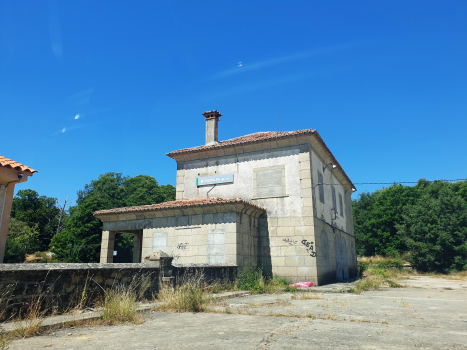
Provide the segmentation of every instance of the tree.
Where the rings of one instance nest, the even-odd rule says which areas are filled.
[[[59,260],[73,262],[95,262],[99,261],[102,230],[102,222],[92,215],[95,211],[120,207],[160,203],[164,201],[175,200],[175,189],[172,185],[159,186],[155,178],[144,175],[133,177],[124,176],[120,173],[111,172],[100,175],[98,179],[86,184],[84,190],[78,191],[77,205],[70,208],[70,218],[66,227],[52,239],[51,245]],[[123,254],[132,254],[133,236],[128,234],[116,236],[115,249],[119,251],[118,261]]]
[[[7,238],[5,249],[5,253],[3,262],[6,263],[20,263],[24,262],[25,258],[26,251],[24,245],[21,244],[17,242],[13,239]]]
[[[417,186],[413,187],[398,185],[395,184],[385,189],[377,191],[370,195],[365,193],[361,195],[359,201],[353,201],[353,209],[355,220],[355,232],[359,254],[366,255],[387,255],[391,256],[400,254],[408,250],[404,239],[398,232],[396,226],[402,222],[402,215],[404,207],[417,202],[421,192]]]
[[[41,249],[42,245],[40,238],[40,234],[38,230],[38,224],[31,228],[24,222],[18,220],[12,217],[10,220],[7,239],[10,239],[23,246],[25,250],[25,253],[31,254]]]
[[[417,204],[406,206],[403,216],[403,223],[398,226],[399,235],[406,237],[408,248],[412,251],[411,262],[417,270],[447,272],[455,270],[459,271],[467,269],[467,205],[460,194],[453,191],[451,184],[432,184]]]
[[[39,233],[39,238],[41,242],[41,249],[47,248],[49,242],[56,232],[59,218],[60,210],[57,205],[57,199],[45,196],[40,196],[36,191],[29,189],[24,190],[20,190],[14,198],[12,204],[11,217],[16,219],[24,223],[31,228],[36,227]]]

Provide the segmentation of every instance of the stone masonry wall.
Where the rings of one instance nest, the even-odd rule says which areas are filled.
[[[159,269],[143,264],[2,264],[0,268],[0,295],[7,293],[7,298],[2,299],[0,307],[6,311],[6,316],[17,313],[19,309],[25,309],[31,301],[43,297],[42,307],[61,312],[74,307],[81,301],[88,306],[92,305],[103,294],[103,290],[119,284],[127,285],[142,277],[147,277],[148,286],[143,297],[150,298],[159,291]]]

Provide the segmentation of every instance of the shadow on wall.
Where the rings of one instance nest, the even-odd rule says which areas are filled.
[[[265,213],[260,216],[258,220],[259,229],[258,238],[258,266],[263,266],[263,273],[268,276],[272,276],[272,264],[270,248],[269,229],[268,225],[267,214]]]

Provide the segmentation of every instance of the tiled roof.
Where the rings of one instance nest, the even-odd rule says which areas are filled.
[[[265,141],[275,140],[282,139],[304,135],[318,133],[313,129],[303,129],[301,130],[285,132],[259,132],[235,138],[223,141],[213,145],[205,145],[173,151],[166,154],[170,157],[181,154],[188,153],[193,153],[200,152],[222,148],[232,146],[247,144],[257,143]]]
[[[37,171],[29,167],[0,155],[0,166],[2,167],[9,168],[22,171],[24,172],[28,172],[32,173],[37,172]]]
[[[338,166],[347,180],[349,185],[355,187],[337,160],[322,139],[318,132],[314,129],[304,129],[300,130],[285,132],[259,132],[223,141],[213,145],[205,145],[173,151],[167,154],[167,156],[172,157],[183,154],[195,153],[213,150],[240,145],[250,144],[290,138],[305,135],[314,135],[319,143],[328,151],[332,158],[332,163]]]
[[[157,204],[128,207],[126,207],[97,211],[92,215],[99,217],[99,216],[116,214],[127,213],[133,213],[153,211],[163,210],[178,209],[193,207],[213,206],[227,204],[237,204],[237,203],[246,205],[256,209],[265,211],[265,209],[261,207],[240,198],[233,198],[229,199],[219,198],[196,198],[194,199],[189,199],[185,200],[173,201]]]

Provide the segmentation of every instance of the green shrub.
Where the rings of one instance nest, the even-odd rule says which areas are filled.
[[[238,276],[238,285],[239,289],[243,290],[247,290],[253,293],[264,293],[265,289],[264,288],[264,284],[263,271],[262,267],[257,267],[257,268],[250,266],[247,271],[241,272]]]
[[[367,270],[370,265],[371,262],[369,261],[364,262],[362,261],[358,261],[357,264],[358,272],[358,276],[361,277],[362,277],[364,272]]]
[[[5,249],[4,263],[23,263],[25,259],[26,250],[24,246],[15,240],[7,238]]]

